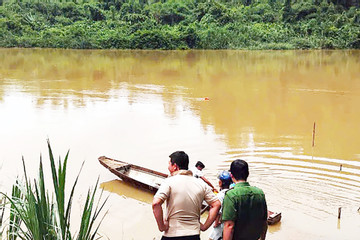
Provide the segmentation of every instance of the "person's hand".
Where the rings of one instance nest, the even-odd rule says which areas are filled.
[[[204,224],[200,223],[200,229],[201,231],[205,231],[211,226],[205,226]]]
[[[207,229],[208,228],[204,228],[206,227],[201,223],[200,224],[200,230],[202,231],[206,231]]]
[[[164,231],[166,232],[169,228],[169,222],[166,220],[164,220],[164,222],[163,226],[159,229],[161,232]]]

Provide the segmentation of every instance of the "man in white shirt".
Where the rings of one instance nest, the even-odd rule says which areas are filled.
[[[210,187],[201,180],[192,176],[192,172],[188,170],[189,159],[187,154],[182,151],[178,151],[171,154],[168,169],[171,176],[165,180],[154,197],[152,206],[154,214],[159,230],[164,233],[162,240],[172,239],[191,240],[200,240],[200,231],[204,231],[208,229],[214,221],[221,205],[220,201],[217,198]],[[200,213],[203,200],[210,206],[208,217],[204,223],[200,223]],[[163,215],[162,205],[166,200],[166,216]]]

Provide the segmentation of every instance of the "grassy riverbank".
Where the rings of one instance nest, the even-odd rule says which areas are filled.
[[[284,0],[252,0],[226,1],[204,0],[173,0],[158,2],[154,1],[116,0],[69,2],[60,1],[56,2],[44,1],[8,1],[0,0],[0,47],[30,47],[53,48],[96,49],[257,49],[335,49],[360,48],[360,16],[359,1],[319,0],[296,1]]]

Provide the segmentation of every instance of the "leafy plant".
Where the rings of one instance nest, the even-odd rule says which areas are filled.
[[[58,165],[56,166],[49,140],[48,147],[54,192],[51,195],[45,185],[44,173],[42,161],[40,157],[39,172],[38,180],[30,181],[27,175],[24,159],[23,158],[24,174],[25,178],[24,182],[16,181],[12,188],[12,196],[2,193],[8,201],[10,206],[10,212],[7,235],[7,240],[14,240],[18,239],[27,240],[70,240],[74,239],[81,240],[92,240],[96,238],[98,229],[101,223],[96,227],[94,226],[95,222],[103,208],[106,200],[100,203],[101,194],[98,201],[100,202],[95,203],[96,192],[98,181],[96,183],[94,190],[89,190],[87,194],[86,201],[82,211],[81,223],[76,235],[72,235],[70,229],[71,223],[70,218],[75,189],[77,184],[80,172],[77,176],[75,181],[72,186],[68,199],[65,198],[66,173],[69,151],[63,161],[59,160]]]
[[[5,203],[6,205],[5,198],[3,197],[1,198],[0,199],[0,239],[1,239],[3,231],[2,225],[3,221],[4,214],[5,210]]]

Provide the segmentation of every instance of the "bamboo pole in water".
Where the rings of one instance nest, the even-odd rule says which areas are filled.
[[[314,152],[315,138],[315,128],[316,124],[314,120],[313,128],[312,137],[312,161],[314,157]]]
[[[313,130],[312,143],[312,147],[314,147],[315,143],[315,130],[316,124],[314,121]]]

